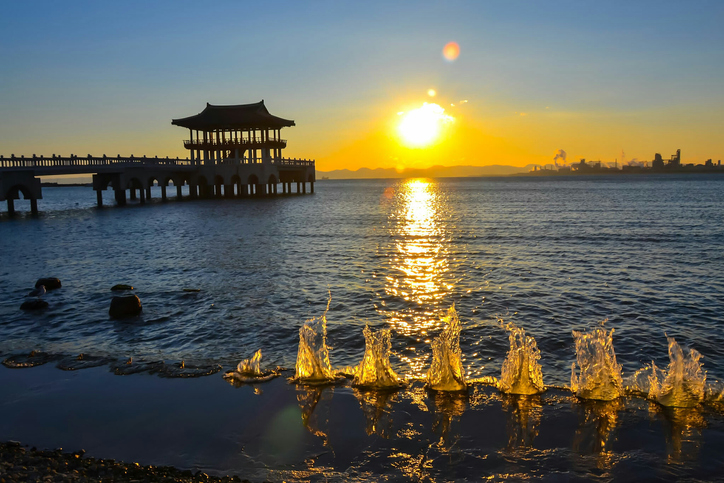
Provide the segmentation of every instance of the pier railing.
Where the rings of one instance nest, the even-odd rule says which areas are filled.
[[[34,155],[27,158],[23,156],[17,157],[13,155],[9,157],[0,156],[0,168],[13,169],[62,168],[103,167],[134,167],[155,166],[182,167],[193,166],[195,162],[187,158],[179,158],[137,157],[133,156],[123,157],[92,156],[82,157],[71,154],[69,157],[55,156],[47,157]]]
[[[287,142],[285,139],[275,138],[270,138],[266,140],[258,139],[237,139],[215,140],[211,139],[205,140],[201,139],[195,140],[184,140],[184,146],[188,149],[200,149],[248,146],[279,146],[286,147]]]
[[[67,157],[57,156],[46,157],[33,155],[32,157],[16,156],[5,157],[0,154],[0,171],[11,171],[30,170],[39,171],[38,175],[73,173],[86,173],[106,171],[121,168],[158,168],[193,169],[208,165],[208,161],[196,160],[191,160],[187,158],[170,158],[126,156],[118,156],[114,157],[89,155],[85,157],[71,155]],[[229,158],[215,162],[218,164],[263,164],[269,161],[273,166],[290,168],[315,167],[315,160],[292,158],[274,158],[266,160],[245,157],[237,159]]]

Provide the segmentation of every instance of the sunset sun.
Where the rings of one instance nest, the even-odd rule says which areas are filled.
[[[420,107],[407,112],[399,113],[402,117],[398,126],[398,132],[404,144],[412,148],[421,148],[431,145],[439,139],[445,126],[452,122],[454,118],[446,114],[443,108],[434,103],[425,103]]]

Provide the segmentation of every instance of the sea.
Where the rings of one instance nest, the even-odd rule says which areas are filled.
[[[160,188],[153,187],[151,202],[115,207],[111,190],[104,192],[105,207],[97,209],[95,193],[87,186],[44,188],[37,218],[30,215],[26,200],[16,201],[17,217],[0,210],[0,358],[40,351],[56,358],[39,368],[2,370],[7,396],[0,395],[0,411],[16,412],[34,388],[38,395],[29,406],[40,411],[65,410],[77,403],[61,397],[48,409],[47,393],[25,381],[36,373],[54,395],[93,387],[105,397],[94,404],[93,415],[75,419],[80,431],[36,427],[19,417],[13,423],[0,423],[0,439],[20,438],[31,445],[62,444],[70,449],[81,444],[98,455],[275,481],[692,480],[724,478],[724,175],[659,175],[545,177],[319,180],[314,193],[253,199],[161,201]],[[102,408],[127,387],[147,388],[146,398],[170,402],[200,392],[214,396],[203,407],[185,409],[182,423],[165,416],[147,424],[193,424],[196,446],[216,437],[213,451],[173,449],[178,442],[164,442],[164,450],[139,440],[123,447],[119,429],[105,440],[83,437],[98,422],[119,417],[129,410]],[[292,380],[299,353],[300,327],[324,315],[329,362],[334,370],[352,374],[365,354],[365,326],[374,332],[389,330],[389,364],[404,385],[396,391],[359,390],[348,379],[331,385],[306,386]],[[612,402],[588,401],[571,391],[572,367],[578,355],[574,333],[605,329],[627,388]],[[688,408],[666,408],[638,384],[654,367],[674,372],[682,368],[670,359],[671,340],[705,378],[703,401]],[[545,389],[542,395],[516,396],[502,393],[496,385],[512,344],[511,327],[523,329],[533,339]],[[426,387],[436,339],[449,323],[451,308],[460,320],[459,353],[467,389],[452,394]],[[200,378],[167,379],[148,373],[116,377],[112,368],[129,360],[202,367],[221,366],[223,371]],[[232,386],[220,376],[261,349],[261,366],[281,375],[270,382]],[[108,315],[114,284],[131,284],[144,310],[137,318],[115,319]],[[23,311],[19,308],[40,277],[59,277],[63,287],[42,297],[50,305],[43,311]],[[116,362],[71,374],[53,367],[59,358],[84,354]],[[280,418],[289,401],[289,428],[301,428],[262,445],[261,440],[290,430]],[[234,428],[201,424],[215,410]],[[275,429],[259,426],[266,416]],[[283,441],[296,441],[291,453]],[[169,430],[154,426],[154,436]]]

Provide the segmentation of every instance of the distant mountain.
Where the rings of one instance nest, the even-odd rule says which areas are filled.
[[[471,177],[494,176],[504,176],[513,175],[519,173],[526,173],[533,169],[533,164],[522,167],[500,165],[478,166],[435,166],[425,169],[406,169],[400,172],[393,168],[379,168],[373,169],[367,168],[363,168],[353,171],[347,169],[327,171],[316,171],[318,180],[327,177],[330,179],[370,179],[393,178],[427,177],[431,178],[446,177]]]

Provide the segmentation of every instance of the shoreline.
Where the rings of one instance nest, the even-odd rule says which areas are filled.
[[[90,468],[109,458],[127,462],[112,470],[167,471],[169,477],[193,482],[198,472],[221,478],[238,475],[251,481],[363,481],[385,478],[391,481],[429,480],[536,473],[542,466],[549,478],[605,476],[616,478],[645,473],[651,465],[658,465],[655,476],[669,480],[680,473],[708,479],[718,475],[722,463],[719,449],[724,442],[724,414],[707,407],[688,409],[664,408],[641,398],[625,397],[612,402],[584,401],[565,390],[551,387],[541,395],[526,397],[504,395],[492,386],[474,384],[463,394],[428,391],[418,382],[396,392],[365,391],[347,386],[303,386],[278,378],[268,382],[233,386],[218,374],[206,377],[171,379],[142,374],[120,377],[101,367],[65,372],[48,365],[21,370],[0,367],[0,384],[5,388],[0,398],[0,441],[17,441],[40,448],[83,448]],[[49,455],[60,462],[73,453]]]
[[[17,441],[0,442],[0,481],[6,482],[23,481],[102,481],[125,482],[151,481],[174,482],[206,482],[213,483],[230,482],[249,483],[249,480],[242,480],[237,475],[220,477],[210,476],[198,470],[195,474],[188,470],[182,470],[169,466],[142,466],[136,463],[119,462],[113,459],[84,458],[85,451],[65,452],[60,448],[53,450],[39,450],[35,447],[29,448]]]

